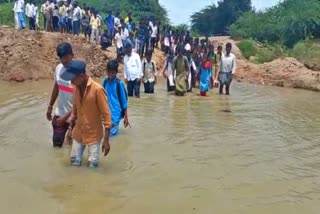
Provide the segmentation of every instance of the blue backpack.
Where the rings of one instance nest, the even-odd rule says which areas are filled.
[[[116,78],[117,83],[116,88],[118,100],[121,108],[121,118],[124,118],[125,114],[125,110],[127,109],[124,109],[121,97],[121,90],[120,79]],[[108,77],[104,79],[102,84],[104,88],[106,88],[107,80],[108,82]],[[128,100],[128,98],[126,90],[125,91],[126,100]]]

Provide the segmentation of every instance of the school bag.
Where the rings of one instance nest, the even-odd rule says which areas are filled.
[[[125,110],[127,110],[123,108],[123,105],[121,97],[121,91],[120,78],[119,80],[116,76],[116,82],[117,80],[116,87],[117,95],[118,99],[121,109],[121,118],[124,118],[125,114]],[[106,88],[107,80],[108,82],[108,77],[103,80],[103,84],[102,84],[104,88]],[[127,101],[128,99],[128,98],[126,90],[125,91],[125,97]]]

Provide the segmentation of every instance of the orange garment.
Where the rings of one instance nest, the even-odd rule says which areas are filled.
[[[76,122],[72,135],[73,139],[85,145],[89,145],[94,144],[102,140],[103,136],[103,124],[105,128],[111,128],[112,125],[111,120],[111,115],[106,94],[106,93],[102,86],[96,82],[89,77],[83,98],[81,98],[80,91],[78,87],[76,88],[74,93],[73,114],[75,116]]]

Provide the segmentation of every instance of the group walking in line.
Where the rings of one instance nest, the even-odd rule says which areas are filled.
[[[104,155],[108,154],[110,150],[109,138],[117,136],[119,132],[119,128],[122,120],[125,128],[130,126],[128,112],[128,96],[140,97],[140,86],[143,81],[145,94],[151,94],[155,93],[154,86],[158,79],[156,62],[152,58],[153,50],[148,50],[144,59],[140,60],[140,55],[134,52],[131,44],[126,42],[124,62],[124,82],[117,77],[119,66],[118,59],[112,60],[108,62],[106,70],[107,77],[103,79],[102,84],[97,83],[87,75],[85,62],[74,59],[74,54],[71,44],[63,43],[58,46],[56,51],[61,63],[56,67],[52,92],[46,115],[48,120],[52,121],[53,133],[52,141],[54,147],[62,147],[66,137],[72,145],[70,157],[70,163],[74,166],[81,166],[85,148],[88,147],[88,167],[93,168],[98,167],[101,148]],[[192,45],[178,46],[174,51],[169,49],[165,64],[164,75],[167,80],[167,91],[175,91],[176,96],[182,96],[187,92],[191,92],[198,82],[201,96],[207,96],[207,92],[212,88],[216,87],[219,81],[219,91],[221,95],[225,86],[227,96],[230,92],[230,87],[235,69],[235,57],[231,52],[232,46],[229,42],[226,46],[226,52],[222,53],[222,46],[218,46],[218,52],[214,55],[214,48],[211,44],[208,52],[197,52],[196,46],[192,49]],[[56,101],[58,102],[53,115],[53,107]]]

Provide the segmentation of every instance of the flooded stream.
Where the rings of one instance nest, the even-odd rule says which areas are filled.
[[[106,158],[102,157],[100,168],[92,171],[86,167],[74,168],[69,165],[69,156],[70,146],[65,145],[62,150],[52,148],[51,142],[52,130],[50,124],[44,117],[53,81],[39,81],[19,84],[14,83],[0,82],[0,201],[1,213],[20,214],[103,214],[107,213],[118,214],[195,214],[285,214],[319,214],[320,207],[320,94],[308,91],[271,87],[258,86],[240,83],[234,84],[231,97],[219,96],[215,92],[204,98],[192,93],[185,97],[177,97],[167,94],[164,83],[157,85],[155,96],[144,96],[140,99],[130,99],[129,116],[132,128],[125,130],[121,128],[119,137],[111,139],[111,154]]]

